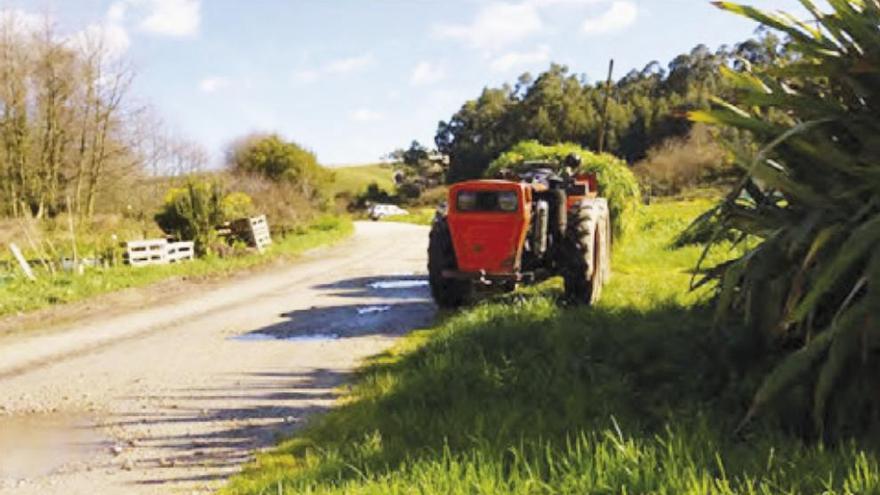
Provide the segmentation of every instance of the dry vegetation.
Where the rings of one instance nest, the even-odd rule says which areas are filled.
[[[633,170],[639,180],[643,191],[649,196],[676,196],[694,188],[720,184],[730,180],[734,173],[729,153],[723,148],[707,126],[697,124],[686,137],[668,139],[660,145],[649,150],[646,158],[634,165]]]

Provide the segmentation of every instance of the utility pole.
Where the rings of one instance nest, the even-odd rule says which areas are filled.
[[[603,106],[597,146],[598,153],[602,153],[604,151],[607,122],[607,115],[612,84],[612,78],[614,66],[614,60],[610,59],[609,66],[608,75],[605,88],[604,102]]]

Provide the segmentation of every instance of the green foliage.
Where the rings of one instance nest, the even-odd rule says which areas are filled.
[[[702,302],[707,291],[688,292],[689,269],[700,255],[700,248],[667,249],[675,233],[709,206],[708,202],[651,204],[637,226],[640,232],[615,253],[616,272],[598,308],[564,308],[556,302],[562,291],[553,284],[498,298],[445,318],[434,328],[412,333],[391,351],[372,358],[337,409],[315,420],[273,452],[262,454],[221,493],[232,494],[405,494],[463,494],[648,493],[669,494],[872,493],[880,489],[880,466],[874,454],[850,444],[831,448],[810,447],[770,427],[747,437],[748,443],[729,434],[743,411],[740,384],[731,384],[721,348],[714,341]],[[719,250],[712,259],[723,261]]]
[[[634,218],[638,211],[641,200],[638,182],[626,163],[612,155],[592,153],[573,143],[562,143],[550,146],[534,141],[526,141],[518,143],[491,163],[486,173],[488,177],[494,176],[504,168],[515,172],[522,171],[529,166],[524,162],[535,160],[546,160],[561,166],[566,156],[575,154],[581,157],[582,164],[580,172],[595,173],[600,187],[600,194],[608,199],[615,236],[622,238],[634,227]]]
[[[182,240],[190,240],[195,242],[196,252],[201,255],[206,254],[213,239],[215,227],[224,221],[223,201],[225,194],[222,187],[217,182],[203,182],[191,181],[184,187],[171,189],[166,195],[165,202],[161,211],[154,217],[157,223],[164,232],[175,236]]]
[[[241,173],[261,176],[277,182],[288,182],[297,186],[302,194],[309,200],[322,201],[323,192],[333,181],[333,174],[319,165],[315,154],[292,142],[286,141],[276,134],[250,136],[234,144],[228,152],[227,160],[234,171]]]
[[[365,208],[370,204],[377,203],[397,203],[397,197],[379,186],[376,182],[372,182],[367,187],[365,191],[355,197],[353,201],[349,205],[350,210],[361,210]]]
[[[421,164],[429,158],[429,150],[418,142],[414,140],[408,149],[402,152],[400,157],[403,163],[408,167],[417,168],[421,166]]]
[[[776,404],[786,404],[784,415],[799,418],[802,411],[812,411],[813,431],[827,439],[875,430],[880,416],[880,303],[880,252],[876,249],[880,236],[880,137],[880,80],[877,73],[880,66],[880,3],[876,0],[842,0],[830,2],[831,12],[820,12],[809,0],[801,1],[815,17],[819,25],[797,21],[794,17],[766,12],[728,2],[718,2],[720,7],[746,16],[784,34],[789,61],[772,66],[741,71],[723,70],[727,79],[737,90],[738,106],[719,100],[713,110],[692,113],[692,119],[749,132],[763,145],[757,154],[735,148],[736,163],[748,174],[716,209],[707,214],[690,232],[711,232],[715,238],[732,234],[743,241],[758,240],[740,260],[708,270],[707,278],[719,280],[717,320],[722,327],[740,319],[745,321],[751,357],[745,365],[775,364],[757,393],[746,422]]]
[[[255,212],[252,198],[247,194],[240,192],[233,192],[226,195],[221,202],[221,208],[223,215],[226,219],[234,219],[252,216]]]
[[[385,221],[401,223],[408,223],[418,225],[430,226],[435,218],[436,208],[426,208],[414,207],[409,209],[409,214],[386,217],[381,220]]]
[[[447,121],[440,122],[434,140],[439,151],[450,157],[449,181],[453,182],[480,177],[493,160],[518,142],[531,139],[546,143],[569,142],[591,149],[597,149],[607,91],[604,81],[590,83],[585,76],[573,74],[564,66],[553,64],[536,78],[524,73],[514,85],[506,84],[499,88],[485,88],[477,98],[468,101]],[[731,87],[719,74],[723,66],[766,65],[781,57],[778,38],[771,34],[713,52],[701,44],[690,52],[677,56],[664,68],[655,60],[640,70],[633,70],[613,84],[607,112],[605,150],[632,163],[645,158],[649,150],[669,138],[686,136],[692,125],[681,115],[688,110],[708,108],[712,95],[729,95]],[[732,131],[725,133],[725,138],[748,143],[748,137]]]
[[[156,215],[155,220],[162,230],[183,240],[191,240],[195,242],[196,252],[201,255],[207,254],[214,239],[216,226],[226,221],[250,215],[253,211],[252,199],[246,194],[239,192],[227,194],[222,186],[216,181],[198,181],[192,180],[181,188],[172,188],[166,195],[162,210]]]

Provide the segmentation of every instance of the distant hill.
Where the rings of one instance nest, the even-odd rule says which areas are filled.
[[[369,184],[375,182],[381,188],[389,192],[394,192],[394,185],[392,175],[394,171],[394,165],[385,163],[356,165],[330,168],[335,175],[336,179],[332,187],[334,196],[339,193],[344,192],[348,192],[355,195],[365,191]]]

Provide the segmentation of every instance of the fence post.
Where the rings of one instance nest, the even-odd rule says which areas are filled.
[[[28,279],[32,281],[36,281],[36,278],[33,272],[31,267],[16,244],[14,243],[9,243],[9,248],[22,270],[25,274]]]

